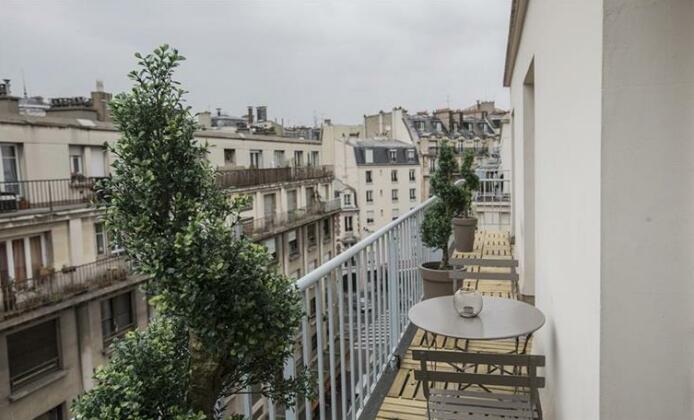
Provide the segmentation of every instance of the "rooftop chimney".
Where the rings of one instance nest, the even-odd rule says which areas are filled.
[[[111,121],[111,114],[108,105],[112,98],[112,94],[104,91],[104,83],[100,80],[96,80],[96,87],[95,91],[91,92],[91,104],[95,111],[96,110],[97,115],[96,117],[98,121]]]
[[[248,124],[250,127],[253,123],[253,106],[248,106],[248,111],[247,116]]]
[[[19,98],[11,96],[10,83],[10,79],[3,79],[3,83],[0,83],[0,114],[19,114]]]
[[[267,121],[267,106],[257,106],[256,108],[257,118],[257,122],[262,122]]]

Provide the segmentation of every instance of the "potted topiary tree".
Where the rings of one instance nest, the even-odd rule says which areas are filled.
[[[460,168],[460,174],[464,182],[461,187],[463,191],[463,197],[462,204],[457,215],[453,219],[455,246],[456,250],[463,252],[469,252],[473,251],[475,233],[477,225],[477,219],[471,215],[472,198],[473,192],[479,188],[479,179],[472,169],[472,165],[474,160],[474,153],[468,152],[464,155],[464,160]]]
[[[452,147],[445,141],[441,146],[439,154],[438,166],[430,180],[430,184],[432,191],[439,199],[426,210],[421,228],[422,240],[426,246],[440,250],[442,260],[422,263],[420,270],[423,281],[424,299],[453,294],[452,282],[449,277],[450,271],[448,245],[452,232],[452,219],[464,206],[465,198],[467,193],[465,187],[454,184],[454,177],[457,167]]]

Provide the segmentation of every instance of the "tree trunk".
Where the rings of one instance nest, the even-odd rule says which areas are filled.
[[[203,344],[193,332],[189,333],[190,367],[191,371],[190,386],[190,400],[191,406],[194,410],[202,412],[208,418],[213,420],[214,406],[222,390],[222,364],[218,357],[207,352]]]

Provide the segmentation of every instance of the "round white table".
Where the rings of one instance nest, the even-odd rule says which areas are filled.
[[[529,336],[544,325],[545,318],[542,312],[533,306],[517,300],[503,298],[483,296],[483,309],[477,317],[469,318],[461,317],[454,308],[453,296],[445,296],[425,300],[417,304],[410,309],[408,315],[412,323],[421,329],[433,334],[468,340],[496,340]]]

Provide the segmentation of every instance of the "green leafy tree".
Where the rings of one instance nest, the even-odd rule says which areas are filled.
[[[455,178],[459,168],[451,145],[444,141],[440,147],[437,167],[430,179],[430,186],[432,191],[439,199],[426,210],[424,220],[421,227],[422,238],[425,245],[439,249],[443,255],[438,269],[450,269],[448,243],[452,233],[452,219],[456,216],[461,214],[467,217],[470,211],[472,199],[472,192],[478,188],[479,180],[472,170],[473,155],[469,153],[465,154],[464,162],[460,169],[460,174],[465,181],[460,185],[455,185]]]
[[[105,184],[103,194],[107,203],[105,220],[115,242],[123,246],[140,273],[150,278],[146,288],[161,317],[176,322],[175,339],[168,351],[182,356],[186,372],[154,363],[166,348],[148,347],[143,356],[152,355],[152,368],[146,375],[164,377],[179,384],[177,399],[172,399],[173,391],[162,392],[158,378],[138,383],[136,367],[139,362],[135,350],[119,352],[120,374],[115,385],[106,377],[115,370],[107,366],[96,378],[96,387],[79,400],[75,407],[80,418],[117,418],[92,416],[98,410],[115,410],[124,404],[138,404],[136,394],[143,394],[153,399],[148,406],[160,408],[180,406],[182,415],[191,411],[211,419],[217,399],[240,392],[249,385],[260,384],[262,394],[281,404],[290,405],[311,391],[311,377],[304,371],[288,381],[282,377],[284,362],[293,352],[292,347],[302,314],[300,293],[288,278],[276,272],[265,248],[234,234],[243,200],[231,200],[215,186],[215,172],[207,160],[208,148],[193,138],[197,126],[189,108],[183,104],[184,91],[173,77],[174,70],[184,58],[176,50],[164,45],[145,57],[137,53],[139,69],[128,74],[135,84],[130,92],[117,95],[110,104],[113,117],[122,135],[112,151],[117,156],[110,179]],[[125,401],[96,398],[115,386],[126,388],[119,394]],[[156,339],[138,341],[144,348],[173,338],[153,329]],[[134,348],[138,335],[126,339],[125,350]]]

